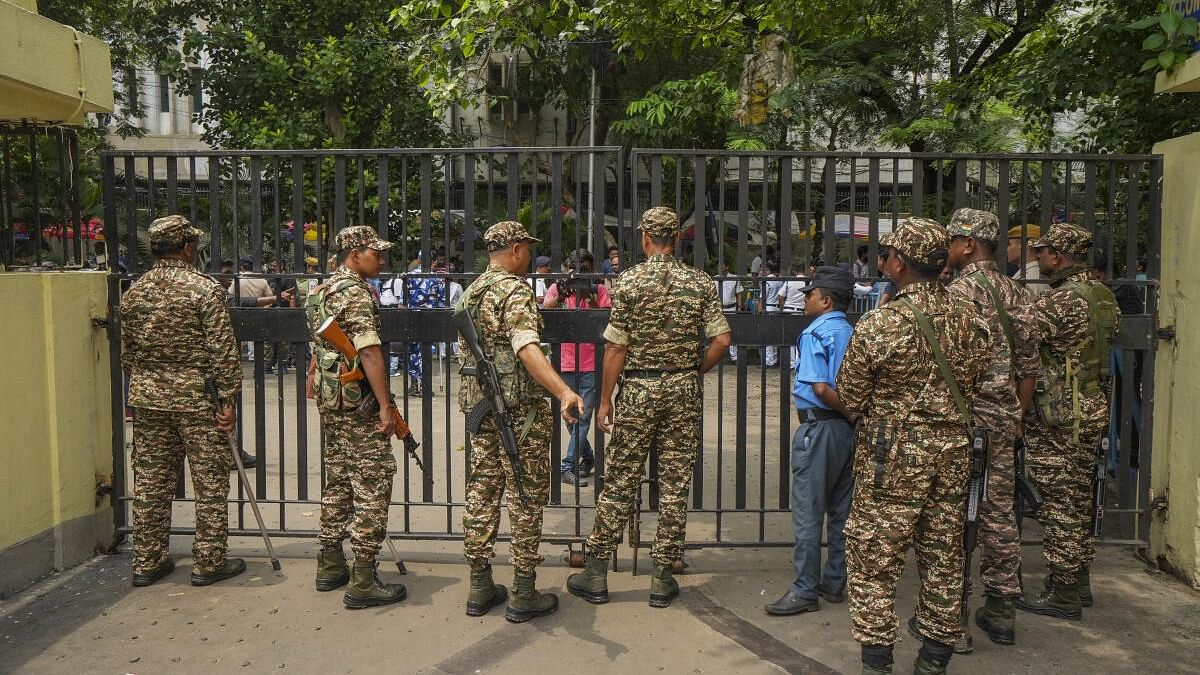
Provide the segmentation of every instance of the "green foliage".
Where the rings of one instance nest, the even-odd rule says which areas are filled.
[[[627,119],[615,121],[611,128],[618,140],[627,145],[645,147],[684,148],[714,148],[725,147],[734,108],[737,102],[737,93],[725,80],[721,73],[709,71],[689,80],[671,80],[654,87],[644,96],[629,103],[626,109]]]
[[[1191,16],[1185,17],[1172,6],[1167,3],[1160,3],[1155,14],[1131,23],[1128,28],[1137,31],[1151,29],[1151,33],[1145,37],[1142,43],[1142,50],[1155,54],[1143,63],[1139,72],[1155,72],[1162,70],[1170,74],[1192,55],[1194,41],[1200,37],[1200,21]]]

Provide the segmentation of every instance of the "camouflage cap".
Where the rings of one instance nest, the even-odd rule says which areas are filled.
[[[1076,255],[1086,253],[1092,245],[1093,237],[1089,231],[1080,226],[1068,223],[1058,223],[1052,225],[1044,235],[1028,242],[1030,247],[1049,247],[1065,253]]]
[[[381,239],[374,228],[360,225],[345,228],[338,232],[335,238],[335,248],[339,251],[345,251],[367,247],[380,251],[390,249],[393,245],[392,243]]]
[[[148,234],[151,245],[158,244],[179,245],[190,239],[198,239],[202,232],[190,224],[186,218],[180,215],[171,215],[154,220],[150,225]]]
[[[651,208],[644,212],[641,219],[640,229],[650,237],[673,237],[679,230],[679,222],[677,214],[671,208],[659,206]]]
[[[880,238],[880,244],[894,248],[910,260],[917,263],[942,266],[946,263],[948,255],[949,236],[945,228],[934,220],[924,218],[914,217],[901,220],[898,226],[890,233]]]
[[[946,229],[951,238],[960,236],[993,242],[997,242],[999,235],[999,221],[995,214],[987,211],[969,208],[960,208],[953,213]]]
[[[484,241],[488,251],[497,251],[517,242],[525,241],[537,242],[541,240],[531,236],[521,223],[514,221],[503,221],[490,226],[484,234]]]

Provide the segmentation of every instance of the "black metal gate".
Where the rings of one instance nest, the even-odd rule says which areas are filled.
[[[705,411],[692,491],[689,546],[790,545],[791,346],[807,321],[802,314],[762,310],[768,279],[754,274],[762,260],[776,260],[781,271],[770,283],[802,279],[810,264],[854,261],[860,243],[868,248],[855,315],[873,307],[878,236],[907,214],[945,218],[960,205],[996,211],[1004,229],[1023,223],[1078,222],[1096,233],[1095,260],[1124,300],[1121,332],[1112,353],[1117,372],[1104,542],[1144,545],[1148,537],[1154,330],[1159,270],[1161,159],[1155,156],[867,154],[596,148],[501,148],[175,153],[109,152],[103,156],[105,235],[110,249],[121,248],[123,266],[110,276],[110,306],[116,308],[122,288],[150,264],[145,231],[151,219],[180,212],[208,234],[202,264],[238,295],[248,275],[221,274],[222,262],[244,259],[279,290],[323,277],[333,232],[351,224],[368,224],[396,243],[384,284],[396,279],[402,293],[429,289],[434,299],[382,311],[384,338],[404,366],[410,357],[423,365],[416,376],[391,379],[403,412],[418,436],[427,477],[405,462],[398,474],[389,529],[396,538],[459,539],[468,438],[455,399],[459,380],[449,343],[455,340],[444,298],[456,283],[465,287],[486,262],[479,236],[493,221],[519,219],[532,229],[555,271],[571,249],[589,248],[600,262],[612,246],[624,268],[642,259],[635,228],[642,210],[658,203],[675,207],[687,229],[678,254],[715,274],[726,262],[732,271],[717,282],[740,285],[738,307],[730,312],[736,355],[704,378]],[[233,309],[237,338],[252,345],[256,360],[246,362],[238,438],[259,461],[253,480],[269,526],[277,535],[315,536],[323,476],[319,419],[303,395],[308,335],[300,308]],[[590,437],[597,459],[597,475],[586,488],[561,484],[556,469],[567,448],[565,429],[552,440],[551,455],[555,469],[544,531],[547,542],[578,542],[590,532],[591,511],[603,478],[604,437],[593,424]],[[605,310],[545,310],[546,336],[558,367],[562,343],[601,342]],[[113,378],[113,440],[118,527],[128,532],[132,487],[121,377]],[[252,533],[240,488],[236,487],[235,532]],[[119,372],[119,326],[112,322],[112,372]],[[649,509],[658,506],[653,483],[647,491]],[[317,258],[316,272],[306,272],[305,257]],[[556,277],[531,273],[531,283]],[[434,270],[443,261],[460,269]]]

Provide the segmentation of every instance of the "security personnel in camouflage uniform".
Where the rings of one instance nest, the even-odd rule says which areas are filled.
[[[241,389],[241,370],[224,288],[194,267],[200,232],[178,215],[156,219],[149,228],[150,247],[157,259],[153,267],[134,282],[119,303],[122,368],[129,378],[129,404],[135,408],[133,464],[135,491],[133,511],[134,559],[132,585],[148,586],[171,572],[175,566],[168,556],[172,501],[183,459],[187,457],[196,494],[192,584],[202,586],[240,574],[247,567],[242,559],[226,557],[228,525],[227,501],[232,460],[228,434],[236,424],[235,405]],[[207,377],[215,379],[220,406],[215,405],[205,387]]]
[[[1046,580],[1046,592],[1017,601],[1017,608],[1039,614],[1074,620],[1082,618],[1082,606],[1092,606],[1089,570],[1096,551],[1091,524],[1092,482],[1097,463],[1097,449],[1109,418],[1109,403],[1106,390],[1110,345],[1119,327],[1119,314],[1114,296],[1106,286],[1090,277],[1086,256],[1092,244],[1092,234],[1073,224],[1056,224],[1030,246],[1040,247],[1038,258],[1043,277],[1049,277],[1050,291],[1037,297],[1029,312],[1031,337],[1039,343],[1041,365],[1033,409],[1026,422],[1027,470],[1045,501],[1037,516],[1043,527],[1043,550],[1050,574]]]
[[[836,381],[842,402],[851,413],[864,416],[858,426],[855,456],[855,491],[846,527],[849,599],[854,639],[862,645],[863,673],[890,673],[898,623],[894,610],[896,586],[909,545],[915,546],[922,583],[916,618],[925,639],[915,666],[916,674],[943,673],[962,632],[960,626],[963,556],[962,543],[970,453],[969,406],[992,353],[987,325],[971,303],[947,292],[937,279],[946,262],[949,237],[942,225],[922,217],[903,220],[894,232],[880,240],[887,248],[883,269],[900,288],[895,299],[859,320]]]
[[[670,208],[654,207],[642,214],[642,247],[648,259],[622,273],[612,295],[612,312],[604,336],[607,342],[598,415],[602,429],[613,434],[608,449],[604,488],[597,501],[594,528],[587,541],[586,571],[567,578],[568,591],[594,604],[608,602],[607,565],[633,508],[648,454],[653,446],[658,452],[660,505],[657,534],[651,556],[655,562],[649,604],[653,607],[667,607],[680,590],[672,575],[672,564],[682,559],[686,531],[687,497],[699,446],[698,429],[701,410],[700,377],[722,359],[731,341],[729,328],[711,276],[676,260],[673,255],[680,233],[677,215]],[[619,379],[622,384],[614,414],[612,398]],[[702,334],[709,339],[707,351],[703,351]]]
[[[395,431],[385,359],[381,349],[379,310],[366,279],[378,276],[385,262],[384,252],[393,245],[380,239],[373,227],[353,226],[339,231],[334,242],[341,264],[325,283],[317,287],[306,300],[307,323],[313,338],[315,369],[314,391],[326,444],[324,456],[326,482],[322,494],[316,590],[331,591],[349,584],[342,601],[348,609],[357,609],[399,602],[407,597],[404,585],[384,583],[379,577],[376,559],[387,531],[388,509],[396,466],[389,438]],[[333,345],[317,335],[318,327],[332,316],[358,352],[358,358],[350,363]],[[365,378],[340,385],[338,374],[349,371],[360,365]],[[348,567],[341,545],[351,524],[352,567]]]
[[[560,402],[563,419],[573,423],[583,411],[583,401],[554,371],[539,342],[543,324],[532,289],[519,274],[529,271],[533,243],[537,242],[519,222],[507,221],[492,225],[483,236],[490,257],[487,269],[467,288],[454,310],[471,312],[483,352],[496,366],[504,399],[514,425],[523,472],[523,489],[528,501],[520,502],[515,472],[504,449],[494,416],[489,416],[470,438],[470,463],[463,518],[465,556],[471,568],[471,585],[465,612],[471,616],[481,616],[508,599],[505,616],[508,621],[518,623],[557,611],[558,601],[554,594],[535,591],[536,567],[544,559],[538,554],[544,508],[549,498],[550,474],[550,439],[556,428],[547,396],[550,391]],[[512,533],[510,551],[515,576],[511,598],[504,586],[494,584],[490,562],[499,527],[501,498],[507,493]],[[482,387],[474,377],[463,377],[458,401],[465,415],[483,399]],[[465,341],[460,341],[464,369],[474,367],[474,360]]]
[[[997,217],[989,212],[962,207],[953,214],[947,228],[950,236],[949,267],[959,275],[949,286],[949,292],[972,302],[986,321],[993,339],[990,363],[973,403],[974,425],[988,430],[988,472],[986,494],[979,511],[980,573],[987,603],[975,613],[976,621],[994,643],[1009,645],[1015,642],[1014,600],[1022,595],[1019,575],[1021,552],[1015,507],[1014,442],[1020,430],[1023,400],[1028,405],[1038,368],[1037,346],[1027,338],[1022,310],[1033,301],[1033,294],[1001,271],[995,259],[1000,229]],[[970,650],[970,629],[959,652]],[[1018,397],[1019,386],[1025,394]]]

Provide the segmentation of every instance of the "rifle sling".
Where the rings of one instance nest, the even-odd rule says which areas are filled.
[[[968,441],[973,438],[973,422],[970,409],[960,390],[952,369],[938,341],[936,332],[928,316],[918,308],[908,295],[901,298],[913,312],[917,324],[932,352],[936,363],[946,384],[957,409],[966,422]]]
[[[989,293],[996,308],[997,314],[1009,346],[1010,359],[1014,368],[1016,363],[1015,340],[1014,336],[1015,332],[1011,316],[1009,315],[996,287],[981,269],[973,275]]]

